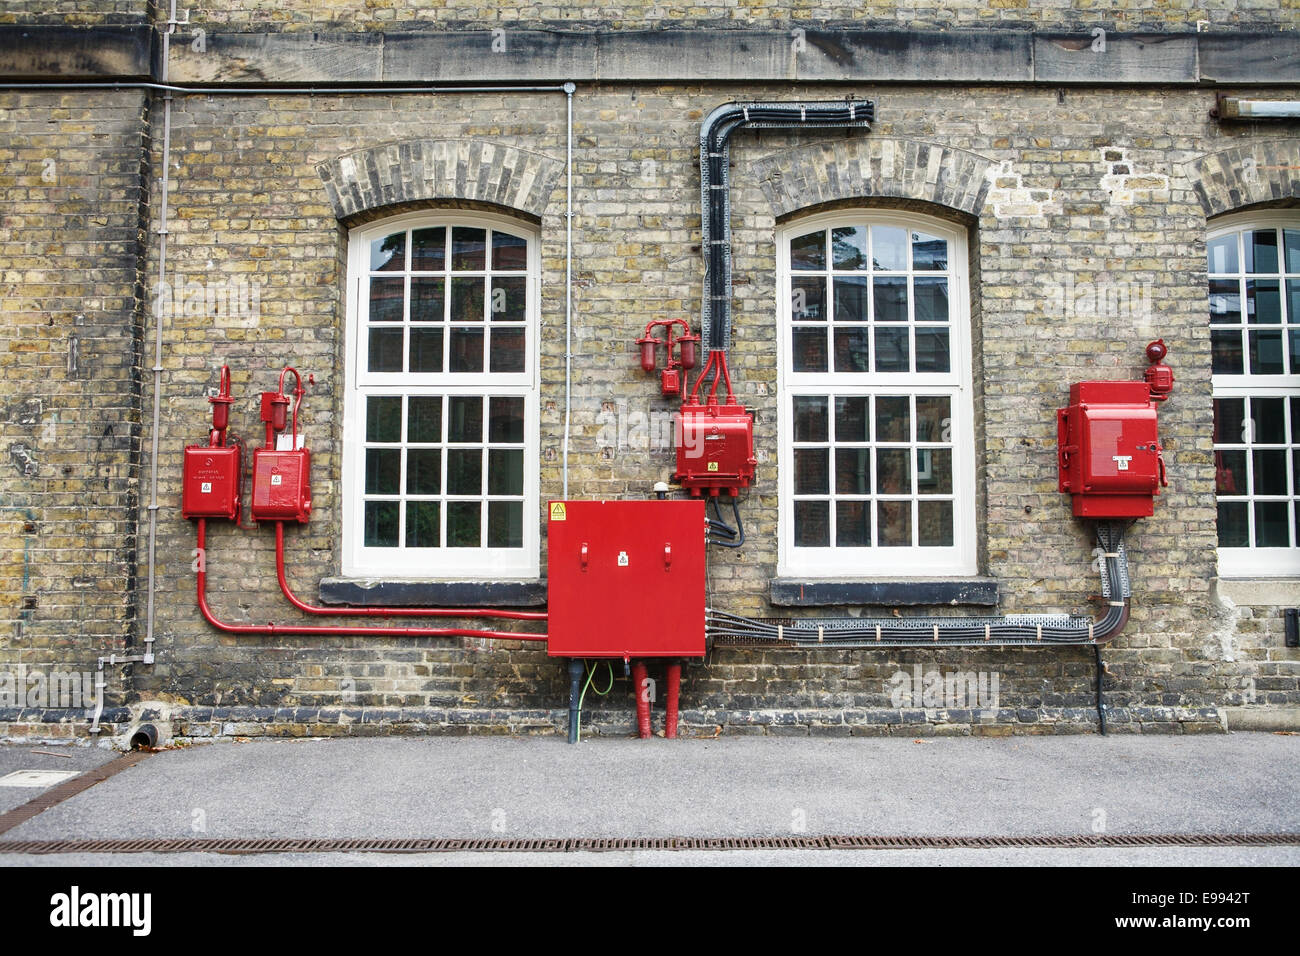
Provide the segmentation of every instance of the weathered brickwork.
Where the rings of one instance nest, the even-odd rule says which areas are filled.
[[[0,707],[0,724],[28,705],[40,711],[49,700],[51,674],[93,673],[98,656],[125,653],[133,642],[140,447],[139,345],[142,317],[143,232],[141,190],[148,125],[146,96],[128,91],[88,98],[79,92],[0,93],[0,280],[3,284],[0,378],[3,382],[0,487],[0,674],[13,675],[21,664],[33,678],[20,702],[12,686]],[[116,692],[122,694],[122,667],[107,672]],[[54,717],[82,720],[83,706]]]
[[[106,721],[115,729],[149,706],[181,737],[411,733],[552,733],[566,726],[566,670],[538,645],[461,639],[231,637],[206,626],[194,606],[194,526],[180,517],[181,447],[206,439],[209,391],[223,362],[234,370],[233,431],[259,445],[258,396],[286,363],[314,376],[301,421],[313,458],[313,520],[288,532],[288,578],[309,599],[323,577],[340,576],[347,229],[411,210],[504,211],[538,226],[541,252],[540,500],[561,497],[565,358],[566,98],[562,92],[329,93],[175,96],[169,157],[162,154],[161,100],[146,111],[143,93],[0,94],[0,195],[7,345],[0,344],[8,475],[0,484],[5,512],[6,631],[0,661],[86,662],[139,641],[143,625],[151,354],[156,321],[164,328],[156,609],[157,664],[111,682]],[[1215,477],[1204,239],[1208,218],[1247,207],[1300,200],[1300,125],[1220,125],[1207,119],[1214,92],[1190,87],[1050,88],[976,84],[868,88],[775,82],[744,85],[581,84],[573,98],[573,377],[569,496],[640,499],[674,470],[669,435],[624,426],[667,418],[675,406],[639,368],[633,341],[649,320],[699,316],[701,285],[698,137],[701,118],[727,99],[840,99],[850,92],[876,101],[873,131],[739,132],[732,143],[735,316],[732,368],[740,399],[755,412],[758,478],[744,503],[746,547],[709,554],[709,604],[757,616],[801,613],[767,603],[777,561],[777,230],[813,211],[883,209],[937,216],[966,229],[970,246],[979,570],[1000,585],[999,613],[1094,612],[1093,541],[1057,490],[1055,413],[1073,380],[1138,378],[1146,341],[1165,338],[1178,384],[1159,421],[1172,484],[1128,536],[1134,595],[1131,624],[1104,653],[1111,728],[1138,733],[1222,731],[1224,710],[1300,709],[1300,652],[1282,645],[1283,600],[1227,597],[1216,589]],[[867,652],[718,649],[684,668],[683,719],[687,733],[889,735],[1093,732],[1097,727],[1092,649]],[[297,622],[276,586],[273,531],[212,524],[208,542],[209,595],[217,615],[234,623]],[[339,22],[358,32],[425,18],[500,23],[506,15],[459,6],[229,3],[190,16],[258,31]],[[1089,23],[1083,6],[912,5],[832,6],[825,15],[898,23]],[[1293,26],[1295,6],[1131,5],[1110,13],[1183,30],[1198,19]],[[897,700],[900,681],[933,672],[998,675],[997,702],[986,708]],[[592,734],[630,732],[631,698],[618,668],[616,693],[585,705]],[[798,20],[799,8],[655,7],[672,23],[727,13],[740,22]],[[1120,313],[1074,307],[1061,288],[1139,289]],[[166,289],[158,289],[161,167],[170,169]],[[636,6],[591,14],[623,26],[660,17]],[[0,724],[28,734],[46,714],[0,713]],[[42,161],[51,149],[68,181],[41,183]],[[1256,88],[1259,98],[1295,99],[1294,87]],[[903,609],[901,613],[968,613],[962,607]]]

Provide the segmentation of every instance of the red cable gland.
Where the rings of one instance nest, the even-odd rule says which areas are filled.
[[[1157,403],[1165,401],[1173,390],[1174,382],[1174,371],[1162,362],[1169,350],[1161,338],[1148,344],[1145,351],[1150,364],[1144,374],[1144,379],[1148,385],[1150,400]]]
[[[209,397],[209,401],[212,406],[212,414],[213,430],[221,434],[222,443],[224,443],[224,433],[228,427],[230,406],[234,401],[231,391],[231,379],[229,367],[222,365],[219,391],[218,395]]]

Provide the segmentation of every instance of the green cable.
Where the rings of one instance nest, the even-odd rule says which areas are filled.
[[[592,686],[595,670],[587,670],[587,680],[579,697],[577,716],[577,731],[575,737],[575,743],[581,741],[581,723],[582,707],[587,689]],[[599,696],[605,696],[611,691],[614,684],[614,676],[611,664],[607,661],[607,666],[609,673],[609,684],[603,692],[598,688],[592,688]]]

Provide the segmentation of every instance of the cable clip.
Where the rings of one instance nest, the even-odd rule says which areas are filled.
[[[749,106],[743,106],[742,111],[744,116],[745,122],[749,122]]]
[[[933,626],[933,640],[938,643],[939,637],[939,625],[935,624]]]
[[[878,644],[881,640],[881,625],[875,625],[876,641]]]
[[[985,641],[989,641],[991,638],[991,626],[986,623],[984,627],[985,635]]]
[[[777,637],[778,641],[783,641],[784,639],[783,635],[784,629],[783,625],[777,624]]]
[[[818,644],[823,643],[824,635],[824,627],[819,625],[817,629],[818,639]]]
[[[1042,640],[1042,625],[1038,624],[1036,627],[1037,639],[1040,643]]]

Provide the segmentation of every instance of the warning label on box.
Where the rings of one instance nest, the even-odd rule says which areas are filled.
[[[563,502],[552,502],[550,512],[550,519],[553,521],[565,521],[567,517],[566,507]]]

